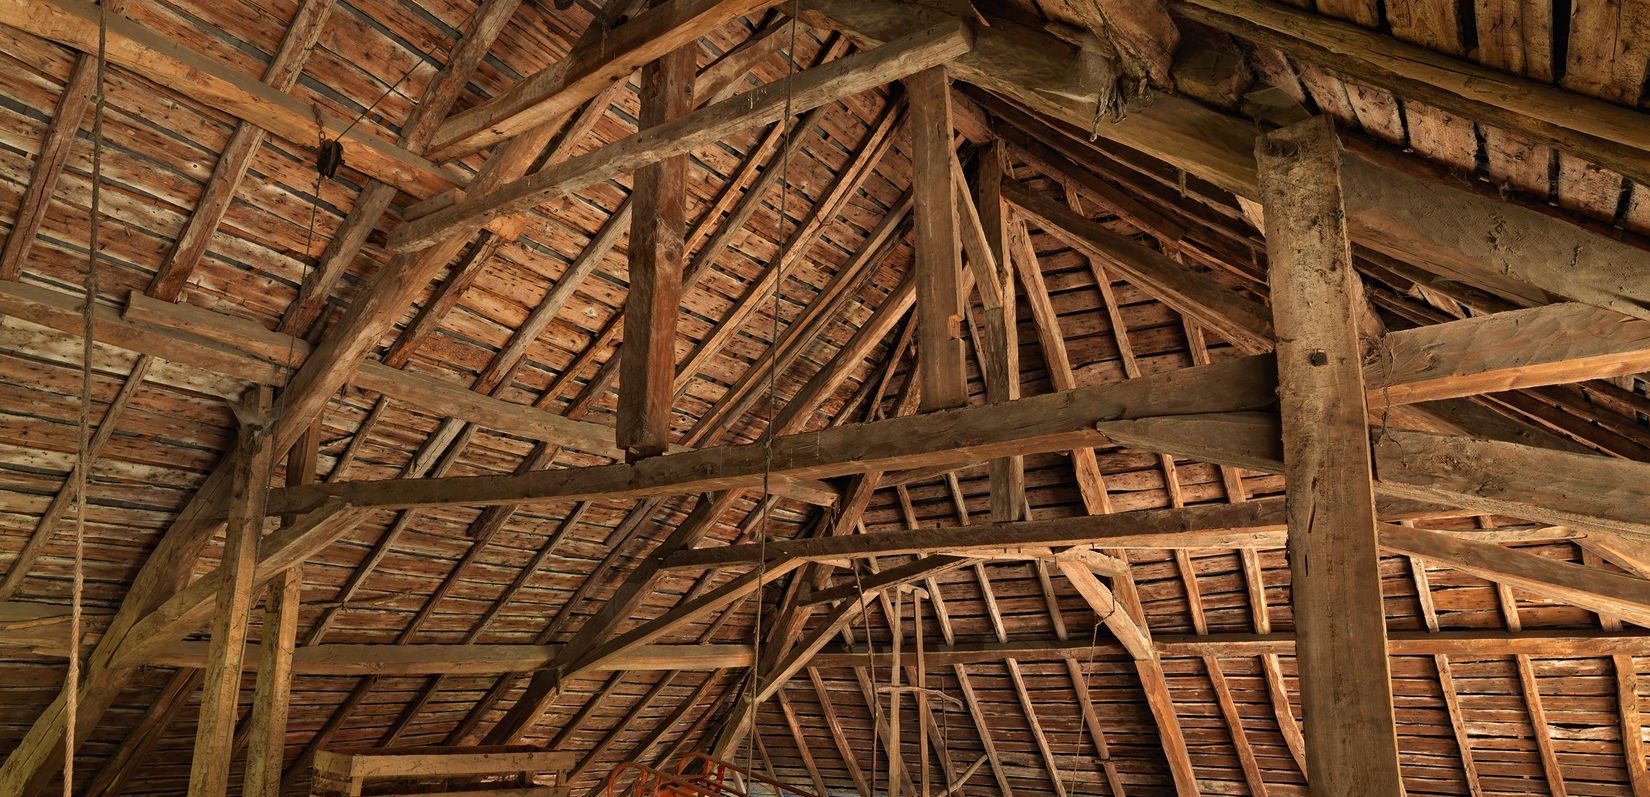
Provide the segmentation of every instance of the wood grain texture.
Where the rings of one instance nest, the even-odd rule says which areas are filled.
[[[1286,500],[1294,614],[1298,628],[1307,757],[1316,791],[1348,795],[1387,795],[1401,793],[1396,727],[1385,644],[1386,623],[1380,583],[1372,467],[1356,319],[1362,294],[1352,263],[1340,193],[1339,144],[1327,121],[1320,118],[1269,134],[1257,143],[1275,323],[1285,474],[1292,486]]]

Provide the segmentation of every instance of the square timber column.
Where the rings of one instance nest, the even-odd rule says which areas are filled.
[[[272,436],[270,426],[271,391],[265,387],[253,387],[235,410],[240,429],[231,463],[232,479],[223,556],[218,569],[223,581],[214,610],[200,713],[187,793],[191,797],[222,797],[227,791],[235,730],[238,718],[244,654],[254,591],[255,572],[272,467]]]
[[[1369,432],[1358,323],[1363,306],[1361,283],[1352,265],[1340,184],[1340,146],[1329,119],[1322,117],[1267,134],[1256,143],[1275,325],[1287,496],[1288,545],[1311,794],[1327,797],[1392,797],[1402,794],[1380,574]]]
[[[948,78],[943,67],[933,67],[905,79],[911,116],[909,123],[913,145],[913,171],[916,310],[921,410],[925,412],[963,406],[967,399],[962,326],[964,318],[958,224],[955,212],[951,107]]]
[[[675,367],[675,338],[682,288],[686,223],[685,203],[687,155],[676,155],[636,170],[632,199],[634,203],[629,248],[630,285],[624,308],[624,344],[621,349],[616,443],[630,461],[662,454],[668,448]],[[691,113],[698,45],[695,41],[642,68],[639,128],[643,131]]]

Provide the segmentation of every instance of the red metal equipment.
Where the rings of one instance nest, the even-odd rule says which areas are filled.
[[[798,797],[824,797],[810,790],[796,788],[703,753],[693,753],[678,762],[674,774],[635,762],[623,763],[610,772],[606,782],[606,797],[752,797],[748,790],[754,782],[766,785],[779,795],[794,795]],[[620,787],[621,775],[628,771],[635,771],[635,777],[627,786]]]

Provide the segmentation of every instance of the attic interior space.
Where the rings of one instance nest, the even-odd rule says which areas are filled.
[[[0,797],[1143,797],[1650,796],[1650,0],[0,0]]]

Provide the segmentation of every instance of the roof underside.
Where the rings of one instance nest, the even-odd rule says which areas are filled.
[[[672,430],[699,445],[750,443],[821,368],[845,368],[847,376],[806,415],[809,429],[911,413],[915,352],[904,308],[857,361],[835,362],[856,331],[885,317],[914,258],[907,224],[888,246],[865,247],[892,212],[905,213],[912,168],[900,89],[886,86],[826,107],[786,159],[763,127],[691,153],[688,218],[700,250],[761,172],[786,173],[684,294],[676,351],[681,362],[708,339],[716,347],[678,388]],[[100,299],[117,312],[140,292],[320,339],[337,327],[369,279],[389,262],[382,226],[318,297],[310,288],[370,179],[347,164],[336,179],[317,181],[311,142],[264,139],[205,250],[170,296],[153,285],[198,206],[239,120],[189,93],[111,64],[104,121]],[[1074,795],[1173,793],[1171,771],[1136,667],[1073,586],[1042,561],[987,561],[934,575],[923,644],[1098,641],[1076,658],[1041,656],[929,667],[937,789],[968,771],[962,793]],[[527,505],[478,543],[478,508],[378,512],[304,564],[299,644],[563,644],[702,498]],[[1644,659],[1490,654],[1391,657],[1403,773],[1409,794],[1528,794],[1560,781],[1571,795],[1633,794],[1625,734],[1638,737]],[[1231,118],[1274,120],[1300,109],[1334,116],[1349,144],[1642,246],[1650,227],[1650,189],[1591,162],[1182,19],[1178,92]],[[1170,648],[1161,663],[1197,780],[1205,794],[1302,794],[1295,659],[1236,649],[1200,656],[1192,638],[1292,631],[1289,568],[1282,549],[1128,550],[1127,561],[1151,633]],[[952,89],[965,166],[996,130],[1007,142],[1008,178],[1181,262],[1200,278],[1258,303],[1266,300],[1266,251],[1251,205],[1214,182],[1139,152],[1054,121],[960,80]],[[91,470],[84,592],[94,639],[177,512],[235,443],[230,399],[246,382],[99,343],[93,365],[91,418],[120,413]],[[629,176],[539,206],[518,239],[474,243],[425,290],[368,357],[468,388],[503,353],[629,193]],[[1322,0],[1307,13],[1364,22],[1383,35],[1633,108],[1645,102],[1650,15],[1640,4],[1415,0]],[[291,94],[393,141],[478,12],[466,0],[359,0],[334,6]],[[1108,383],[1233,358],[1246,352],[1032,221],[1027,231],[1077,386]],[[287,750],[287,794],[308,793],[306,756],[316,747],[474,743],[520,698],[528,673],[507,676],[295,676]],[[80,338],[24,318],[0,319],[0,568],[25,549],[74,468],[80,408]],[[573,792],[590,796],[618,761],[654,762],[715,738],[746,669],[601,673],[569,681],[528,738],[585,755]],[[752,743],[737,754],[799,786],[821,777],[834,795],[855,793],[854,767],[885,789],[886,755],[869,697],[889,671],[833,666],[803,672],[761,709]],[[536,440],[475,425],[454,450],[428,448],[443,415],[351,385],[330,398],[318,425],[322,481],[511,473],[536,452]],[[497,398],[612,426],[616,393],[603,368],[615,351],[629,274],[622,235],[534,336]],[[199,708],[194,670],[140,669],[82,747],[75,774],[95,794],[183,794]],[[1593,635],[1614,620],[1408,556],[1381,560],[1388,627],[1394,631],[1571,630]],[[1650,406],[1644,378],[1624,377],[1482,395],[1474,405],[1543,437],[1615,457],[1650,461]],[[78,57],[76,51],[0,24],[0,218],[14,226]],[[300,5],[292,0],[134,0],[127,17],[249,76],[262,74]],[[1111,446],[1095,451],[1111,512],[1251,500],[1283,495],[1283,477]],[[72,292],[81,289],[87,249],[92,145],[89,113],[25,255],[5,279]],[[472,107],[558,61],[593,20],[590,9],[526,2],[511,15],[455,107]],[[860,519],[866,531],[963,525],[991,514],[986,467],[985,463],[876,488]],[[1469,285],[1420,282],[1406,264],[1366,252],[1365,290],[1388,328],[1401,329],[1489,312]],[[16,746],[62,685],[64,658],[0,636],[0,752]],[[829,511],[747,490],[701,544],[812,533]],[[1026,495],[1033,520],[1088,513],[1070,455],[1026,456]],[[749,643],[787,597],[783,582],[660,641]],[[746,89],[853,50],[838,33],[804,24],[744,77]],[[72,538],[65,523],[5,600],[66,605],[71,592]],[[870,141],[871,166],[798,258],[784,262],[777,296],[753,288]],[[1022,286],[1017,314],[1022,393],[1054,391],[1044,320]],[[1063,0],[975,0],[983,18],[1035,28],[1083,28],[1089,17]],[[564,154],[584,154],[635,133],[639,103],[634,79]],[[647,620],[739,572],[672,570],[654,584],[632,621]],[[772,30],[786,18],[772,11],[728,23],[701,41],[700,68]],[[780,334],[819,307],[831,314],[772,381],[748,380]],[[1519,550],[1618,572],[1640,563],[1601,558],[1582,540],[1551,532]],[[886,606],[875,603],[832,644],[891,640]],[[1461,514],[1433,527],[1530,529],[1523,518]],[[1050,139],[1084,175],[1061,173],[1023,143]],[[919,715],[905,701],[905,761],[917,761]],[[603,464],[605,455],[562,447],[553,467]],[[972,403],[986,400],[974,343],[967,356]],[[316,329],[282,325],[295,306],[316,309]],[[885,152],[873,142],[880,119],[891,112],[896,126]],[[1117,213],[1094,184],[1131,198],[1134,212]],[[192,568],[197,577],[217,566],[221,539]],[[833,280],[851,267],[846,293],[828,302]],[[156,733],[127,764],[139,728]],[[1178,229],[1142,228],[1139,210]],[[854,573],[836,569],[828,583],[853,585]],[[474,174],[483,155],[454,162]],[[417,200],[399,194],[391,218]]]

